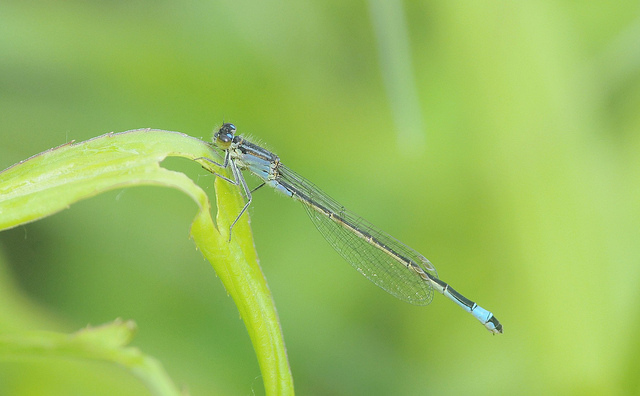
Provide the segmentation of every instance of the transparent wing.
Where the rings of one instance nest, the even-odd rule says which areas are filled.
[[[437,272],[431,263],[422,255],[342,206],[307,180],[280,164],[278,168],[279,176],[276,181],[292,193],[294,197],[303,203],[308,214],[318,230],[336,251],[359,272],[378,286],[397,298],[415,305],[428,305],[433,299],[433,288],[426,279],[425,271],[437,278]]]

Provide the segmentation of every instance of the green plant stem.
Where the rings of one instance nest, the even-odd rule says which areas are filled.
[[[214,225],[210,211],[210,202],[205,192],[183,173],[167,170],[158,164],[168,156],[178,156],[196,160],[203,157],[216,158],[209,144],[181,133],[145,129],[105,135],[80,143],[68,144],[43,152],[0,172],[0,231],[43,218],[69,207],[73,203],[109,190],[132,186],[155,185],[176,188],[190,196],[200,206],[191,227],[191,234],[198,248],[213,267],[236,304],[247,329],[257,355],[267,395],[293,394],[293,384],[281,330],[273,301],[264,277],[259,266],[247,214],[234,227],[233,238],[228,242],[228,230],[230,223],[239,213],[243,200],[238,188],[220,179],[216,180],[217,217],[218,227]],[[202,166],[211,170],[211,163],[200,161]]]

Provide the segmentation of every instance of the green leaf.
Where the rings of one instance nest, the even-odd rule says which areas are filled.
[[[132,321],[117,320],[111,323],[97,327],[88,327],[70,335],[61,333],[41,331],[25,332],[15,335],[0,335],[0,358],[4,359],[47,358],[82,359],[115,363],[123,367],[139,378],[155,396],[178,396],[182,394],[172,381],[160,363],[155,359],[142,353],[136,348],[126,346],[132,339],[136,329],[136,324]]]
[[[205,192],[183,173],[167,170],[158,164],[168,156],[179,156],[199,161],[203,167],[213,172],[213,165],[201,158],[218,158],[209,144],[181,133],[145,129],[105,135],[77,144],[69,143],[36,155],[9,168],[0,173],[0,231],[43,218],[68,207],[73,203],[109,190],[131,186],[154,185],[176,188],[187,194],[200,206],[191,227],[191,236],[204,256],[212,265],[236,304],[251,338],[260,366],[267,394],[293,394],[293,384],[281,330],[271,295],[258,263],[247,213],[243,216],[234,228],[231,242],[227,231],[244,203],[238,187],[218,178],[215,183],[218,212],[216,228],[211,217],[209,200]],[[224,174],[225,170],[215,168],[215,172]]]

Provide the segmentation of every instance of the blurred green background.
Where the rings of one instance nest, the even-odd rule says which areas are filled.
[[[505,327],[505,335],[491,336],[480,324],[439,294],[427,309],[400,302],[364,279],[334,252],[295,203],[265,189],[257,191],[250,213],[258,252],[279,312],[298,395],[541,394],[637,394],[640,390],[640,204],[640,6],[637,1],[599,2],[529,2],[263,1],[0,1],[0,169],[71,139],[81,141],[107,132],[149,127],[178,131],[206,139],[223,120],[267,144],[290,166],[354,211],[424,254],[436,265],[443,280],[496,315]],[[99,195],[43,220],[0,233],[0,332],[45,329],[68,332],[120,318],[134,319],[140,328],[133,344],[161,361],[174,380],[195,395],[263,395],[259,369],[247,334],[231,299],[187,235],[196,205],[178,191],[152,187],[138,187]],[[145,395],[146,390],[126,372],[105,364],[48,360],[0,362],[0,395]],[[165,165],[186,172],[211,193],[214,179],[193,162],[174,160]]]

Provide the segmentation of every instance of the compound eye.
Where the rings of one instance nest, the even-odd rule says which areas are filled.
[[[236,129],[235,125],[228,123],[222,124],[222,126],[214,136],[215,144],[219,147],[224,150],[228,149],[230,145],[233,140]]]

